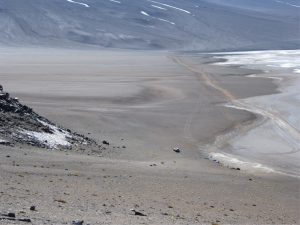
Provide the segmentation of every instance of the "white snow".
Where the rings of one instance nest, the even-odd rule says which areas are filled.
[[[262,78],[266,78],[276,80],[282,81],[283,78],[282,77],[270,76],[265,76],[254,74],[249,74],[251,75],[247,75],[247,77]]]
[[[174,6],[159,2],[151,0],[147,0],[150,2],[157,4],[162,5],[166,7],[172,8],[186,13],[189,14],[190,14],[192,13],[184,9],[180,8]]]
[[[161,18],[157,18],[158,20],[169,23],[173,25],[175,25],[175,23]]]
[[[88,8],[89,7],[90,7],[88,4],[80,2],[78,2],[71,0],[67,0],[68,2],[81,5]]]
[[[250,170],[259,170],[265,172],[275,172],[274,169],[261,165],[263,164],[248,162],[244,161],[234,157],[228,154],[222,153],[218,153],[214,152],[209,154],[209,158],[212,160],[215,160],[222,164],[222,165],[230,167],[239,168],[249,171]]]
[[[5,144],[5,143],[9,143],[10,142],[3,139],[0,139],[0,143]]]
[[[52,133],[39,132],[31,131],[27,131],[25,130],[21,131],[21,133],[27,135],[32,138],[38,141],[42,144],[45,144],[47,147],[56,149],[59,146],[68,146],[71,144],[65,139],[68,137],[70,137],[70,134],[65,131],[61,130],[60,130],[55,126],[39,120],[43,125],[48,127],[54,132]]]
[[[276,0],[277,3],[284,4],[294,7],[300,8],[300,5],[291,4],[291,3],[278,0]]]
[[[147,16],[151,16],[149,14],[144,11],[139,12],[143,15]]]
[[[300,73],[300,69],[294,69],[294,73]]]
[[[144,11],[139,12],[143,15],[150,17],[154,19],[160,20],[161,21],[166,22],[170,24],[175,25],[175,23],[164,19],[151,16],[146,12]]]
[[[152,7],[163,10],[167,10],[168,9],[155,5],[151,5]]]
[[[121,4],[121,2],[116,0],[109,0],[112,2]]]
[[[219,54],[226,54],[226,57],[220,56],[215,58],[221,58],[219,59],[226,58],[228,61],[216,63],[222,65],[267,65],[268,67],[279,68],[288,68],[296,70],[296,73],[300,68],[300,50],[279,50],[277,51],[258,51],[242,52],[238,52],[216,53]]]

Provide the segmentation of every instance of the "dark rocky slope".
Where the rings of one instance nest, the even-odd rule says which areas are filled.
[[[96,142],[82,135],[73,132],[68,129],[65,129],[56,125],[47,119],[37,114],[30,108],[20,103],[18,99],[10,97],[8,93],[2,92],[0,89],[0,144],[7,145],[24,144],[38,147],[54,149],[84,149],[85,146],[92,146],[97,147]]]

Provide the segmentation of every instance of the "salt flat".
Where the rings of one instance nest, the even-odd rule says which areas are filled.
[[[226,106],[256,113],[266,120],[259,124],[255,129],[251,129],[250,131],[238,136],[232,140],[232,146],[227,147],[226,151],[232,154],[237,154],[243,158],[243,156],[248,159],[268,165],[281,172],[292,175],[299,176],[300,172],[299,164],[300,158],[300,133],[299,112],[300,108],[299,93],[299,86],[300,82],[298,73],[300,54],[298,50],[282,51],[263,51],[227,53],[230,56],[225,56],[229,61],[216,64],[223,65],[238,65],[242,67],[259,69],[263,71],[260,75],[252,74],[247,77],[259,77],[263,79],[269,78],[279,85],[280,93],[241,99],[231,102]]]

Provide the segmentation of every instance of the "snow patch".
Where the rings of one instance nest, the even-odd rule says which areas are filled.
[[[78,2],[71,0],[67,0],[68,2],[81,5],[88,8],[90,7],[88,4],[80,2]]]
[[[267,65],[268,67],[279,68],[288,68],[296,70],[296,72],[300,70],[300,50],[280,50],[278,51],[261,51],[239,52],[216,53],[216,55],[223,55],[214,57],[220,59],[225,59],[228,61],[215,63],[218,65]]]
[[[260,171],[269,173],[271,172],[275,172],[275,170],[271,168],[264,166],[263,165],[259,163],[255,163],[243,161],[228,154],[222,153],[218,153],[214,152],[209,154],[209,159],[213,161],[216,161],[225,166],[233,168],[240,168],[240,169],[249,171],[250,170]]]
[[[294,73],[300,73],[300,69],[294,69]]]
[[[291,4],[291,3],[278,0],[276,0],[277,3],[284,4],[294,7],[300,8],[300,5]]]
[[[24,134],[45,145],[50,148],[56,149],[59,146],[68,146],[72,145],[65,139],[68,137],[70,138],[71,136],[69,133],[55,126],[40,120],[38,121],[53,131],[53,133],[39,132],[32,131],[28,131],[24,130],[20,132],[20,133]]]
[[[169,23],[173,25],[175,25],[175,23],[161,18],[157,18],[158,20]]]
[[[109,0],[112,2],[116,3],[121,4],[121,2],[116,0]]]
[[[151,16],[149,14],[144,11],[139,12],[143,15],[147,16]]]
[[[163,5],[163,6],[178,10],[184,12],[188,14],[190,14],[192,13],[184,9],[180,8],[174,6],[159,2],[151,0],[148,0],[148,1],[156,4]]]
[[[282,81],[283,78],[281,77],[269,76],[265,76],[253,74],[249,74],[251,75],[247,75],[247,77],[254,78],[264,78],[276,80]]]
[[[163,10],[167,10],[168,9],[155,5],[151,5],[152,7]]]
[[[175,25],[175,23],[164,19],[151,16],[147,13],[144,11],[139,12],[143,15],[150,17],[154,19],[160,20],[161,21],[166,22],[170,24]]]
[[[9,141],[2,139],[0,139],[0,144],[8,144],[9,142]]]

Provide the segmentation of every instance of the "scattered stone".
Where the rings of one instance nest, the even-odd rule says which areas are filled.
[[[31,223],[31,219],[26,218],[24,219],[17,219],[17,221],[24,222],[26,222]]]
[[[15,213],[10,212],[10,213],[7,214],[7,217],[14,218],[16,217]]]
[[[230,169],[235,170],[242,170],[238,167],[236,168],[234,167]]]
[[[8,141],[0,139],[0,145],[4,145],[9,146],[12,144]]]
[[[140,212],[135,210],[136,209],[131,209],[130,211],[134,212],[134,215],[139,216],[148,216],[145,214]]]
[[[32,211],[36,211],[36,206],[31,206],[30,209]]]
[[[65,200],[61,199],[56,199],[53,201],[65,204],[67,202]]]
[[[82,220],[74,220],[76,221],[72,221],[72,225],[83,225],[84,221]]]
[[[176,219],[186,219],[178,214],[176,215]]]
[[[105,140],[104,139],[102,143],[106,145],[109,145],[109,142]]]
[[[31,219],[23,218],[19,219],[11,217],[0,217],[0,221],[4,220],[15,221],[26,222],[31,223]]]
[[[177,148],[173,148],[173,151],[177,153],[180,153],[182,151],[180,149],[176,147]]]

